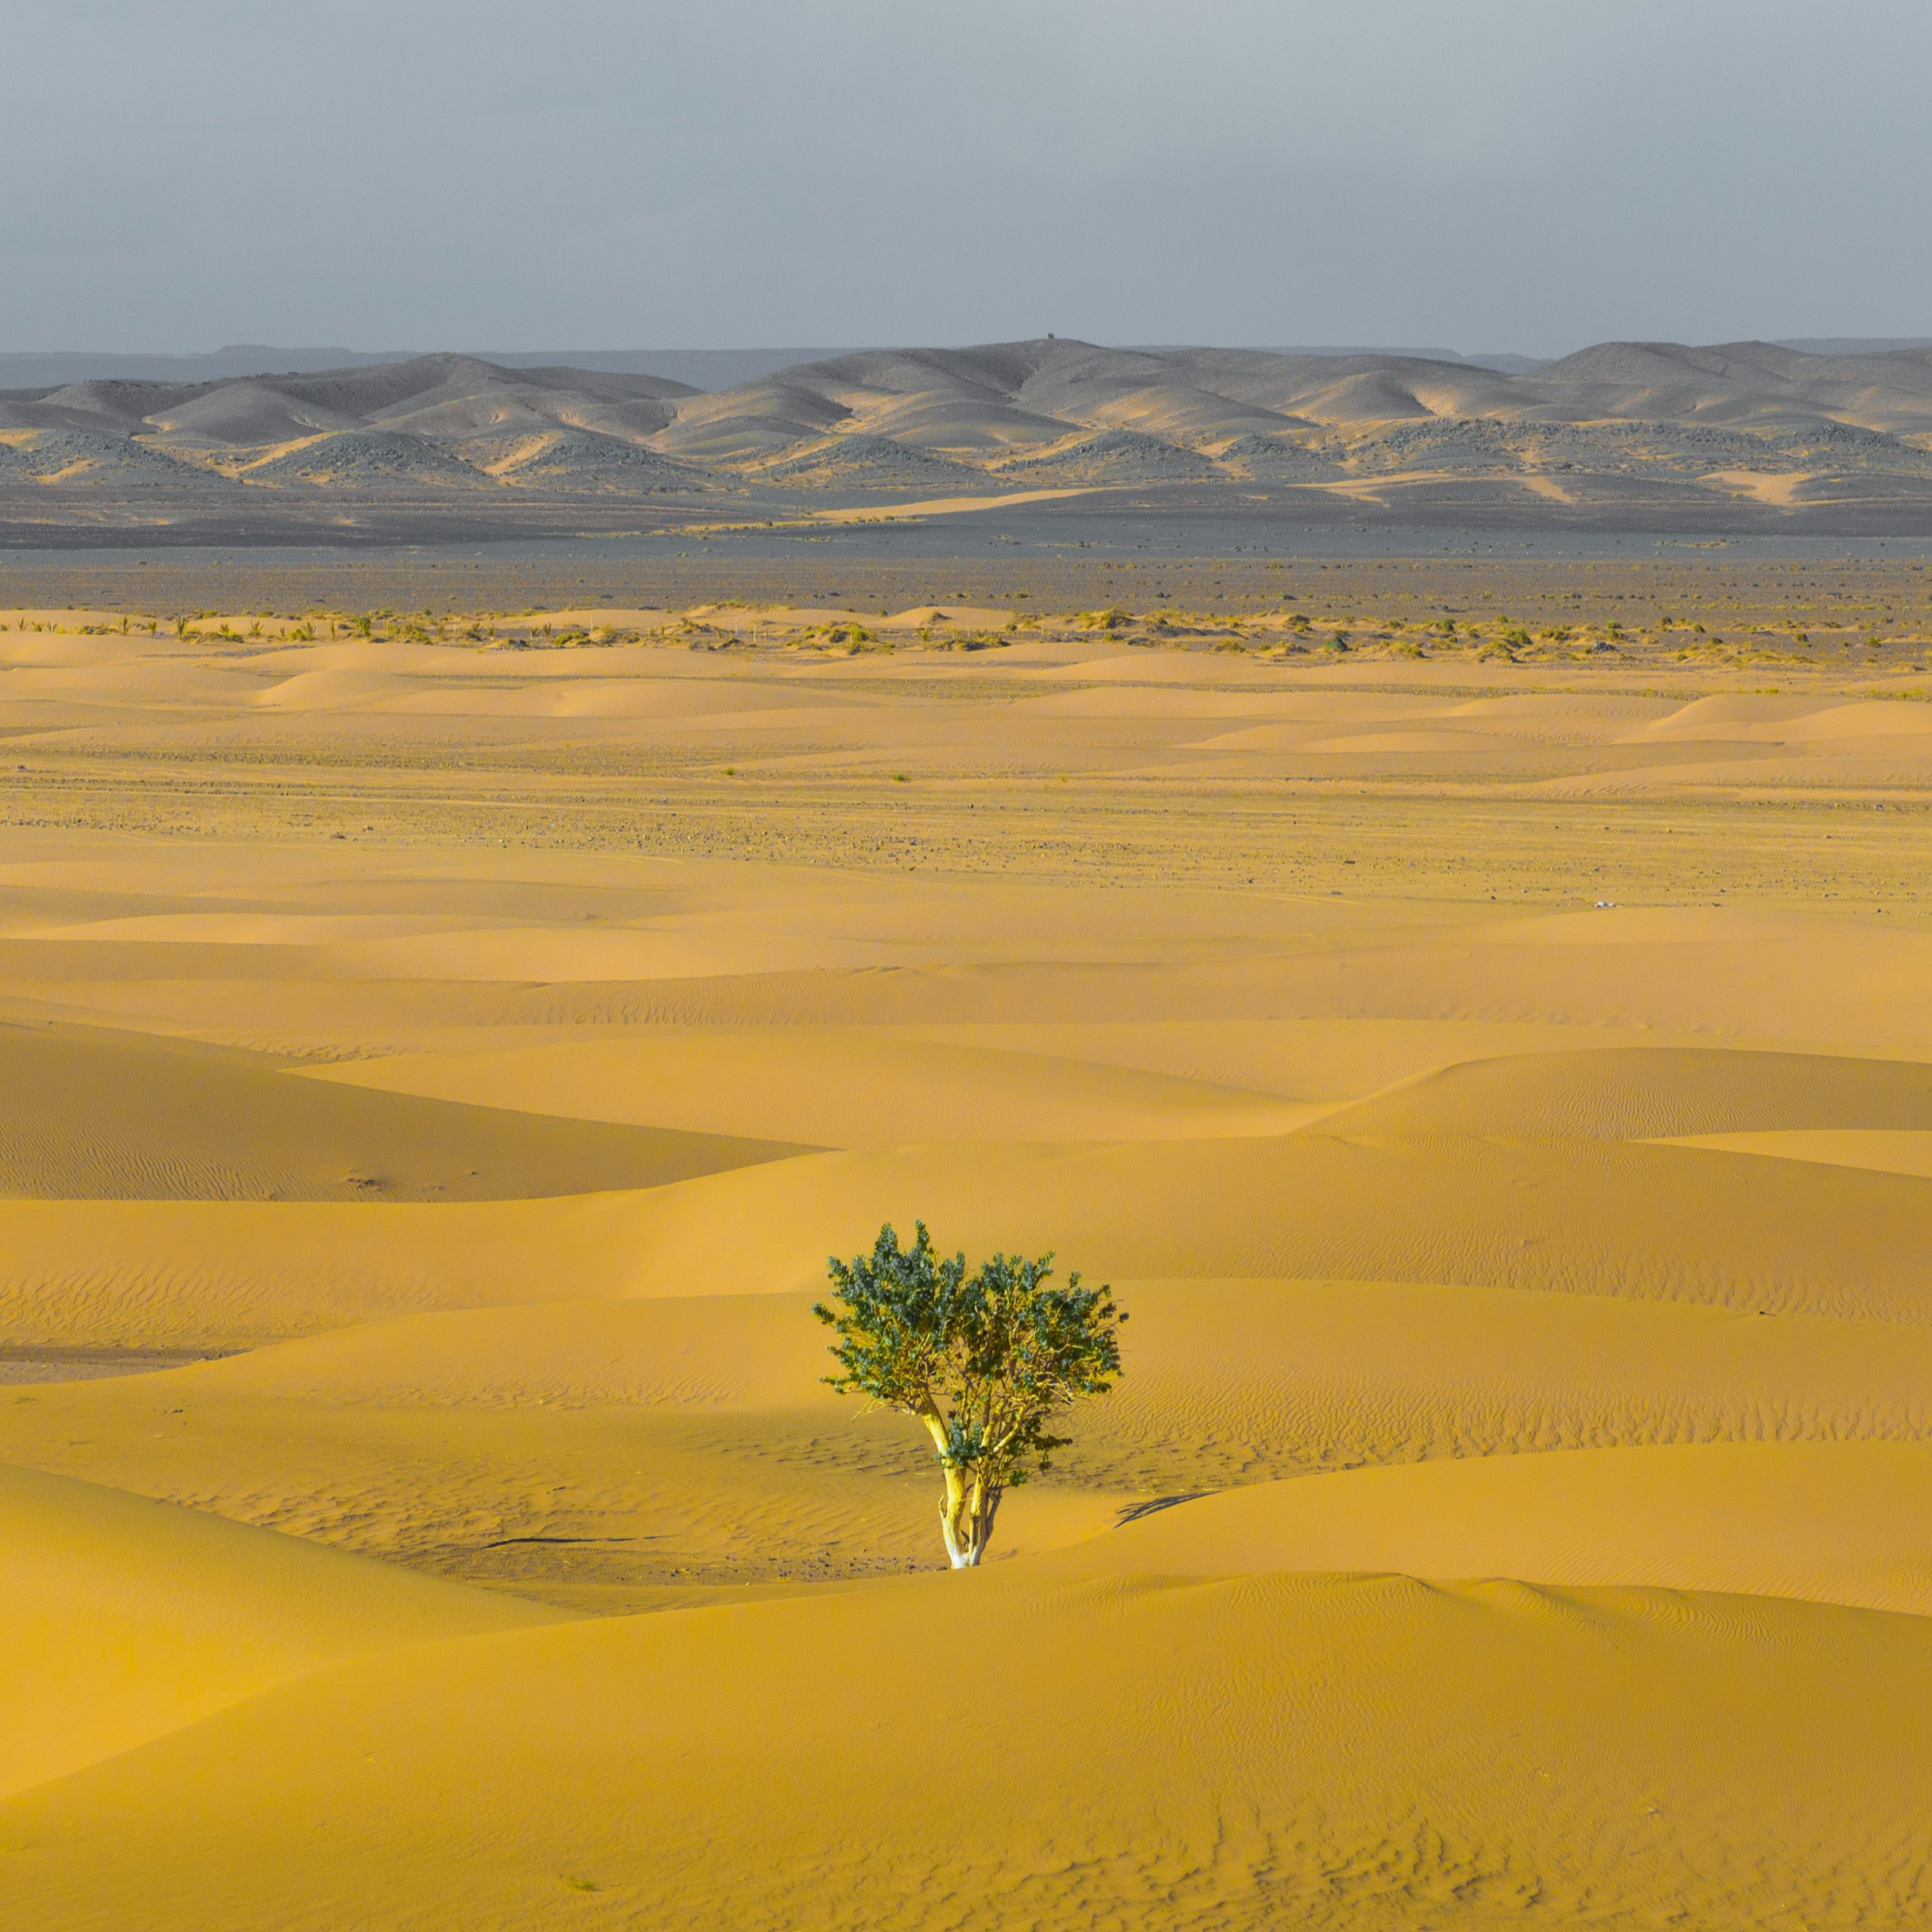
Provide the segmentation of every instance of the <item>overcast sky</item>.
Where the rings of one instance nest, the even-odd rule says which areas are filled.
[[[235,341],[383,347],[665,347],[966,342],[1057,333],[1112,342],[1413,344],[1555,354],[1601,339],[1932,334],[1930,4],[1917,0],[0,0],[9,111],[0,142],[0,349],[201,350]]]

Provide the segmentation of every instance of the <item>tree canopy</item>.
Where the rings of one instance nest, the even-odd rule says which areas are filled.
[[[883,1226],[871,1255],[828,1262],[834,1297],[813,1311],[838,1335],[832,1349],[841,1370],[824,1380],[842,1393],[856,1393],[920,1421],[929,1432],[945,1482],[941,1529],[953,1567],[976,1566],[990,1541],[1002,1494],[1049,1467],[1050,1455],[1071,1439],[1050,1432],[1061,1412],[1077,1400],[1107,1394],[1120,1371],[1119,1328],[1126,1320],[1108,1287],[1082,1288],[1077,1272],[1053,1286],[1052,1253],[1030,1261],[998,1253],[969,1274],[964,1253],[941,1259],[922,1220],[913,1247],[902,1250],[892,1226]]]

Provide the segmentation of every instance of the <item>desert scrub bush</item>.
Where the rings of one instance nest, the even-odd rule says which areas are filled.
[[[1009,647],[1013,640],[1009,637],[987,631],[961,632],[929,638],[931,648],[941,651],[976,652]]]
[[[840,1368],[825,1383],[918,1420],[930,1436],[945,1483],[939,1510],[943,1542],[953,1569],[977,1566],[988,1546],[1003,1492],[1049,1468],[1051,1453],[1070,1440],[1049,1433],[1061,1411],[1079,1400],[1107,1394],[1121,1371],[1118,1331],[1126,1319],[1107,1286],[1085,1290],[1073,1273],[1063,1287],[1051,1286],[1053,1255],[1028,1261],[998,1253],[969,1275],[963,1253],[942,1261],[921,1221],[913,1249],[902,1251],[890,1224],[882,1227],[871,1255],[828,1262],[833,1294],[812,1312],[838,1336],[831,1349]]]

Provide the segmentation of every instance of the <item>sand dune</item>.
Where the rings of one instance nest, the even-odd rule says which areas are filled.
[[[818,1154],[677,1184],[636,1198],[641,1291],[704,1276],[735,1292],[798,1290],[819,1279],[826,1253],[854,1249],[881,1219],[924,1215],[954,1240],[976,1248],[1054,1246],[1094,1273],[1139,1277],[1329,1278],[1480,1284],[1918,1323],[1932,1317],[1918,1260],[1918,1232],[1932,1198],[1916,1178],[1817,1164],[1794,1165],[1702,1150],[1580,1140],[1512,1142],[1497,1137],[1378,1140],[1328,1135],[1322,1123],[1287,1137],[1082,1147],[966,1146]]]
[[[281,1683],[359,1655],[543,1622],[546,1613],[503,1596],[471,1590],[207,1515],[52,1476],[0,1466],[0,1530],[6,1554],[0,1569],[0,1661],[10,1719],[0,1739],[0,1790],[11,1794],[114,1755]]]
[[[382,1311],[542,1298],[563,1269],[579,1294],[792,1291],[817,1282],[826,1254],[858,1246],[882,1219],[925,1215],[950,1238],[976,1247],[1058,1247],[1077,1265],[1115,1275],[1336,1278],[1485,1284],[1919,1323],[1928,1317],[1917,1264],[1926,1182],[1911,1176],[1696,1149],[1586,1140],[1504,1142],[1488,1136],[1356,1140],[1317,1128],[1284,1136],[1011,1148],[982,1143],[795,1157],[654,1189],[557,1202],[431,1205],[123,1201],[111,1208],[23,1201],[0,1208],[10,1232],[2,1301],[9,1330],[21,1342],[77,1337],[162,1346],[307,1332]]]
[[[338,731],[382,759],[429,755],[460,763],[467,743],[551,758],[580,741],[686,772],[695,758],[716,777],[745,770],[834,782],[919,770],[980,783],[988,769],[1053,776],[1432,784],[1453,778],[1571,797],[1774,787],[1922,789],[1932,778],[1932,739],[1920,706],[1838,690],[1676,698],[1618,691],[1612,666],[1569,690],[1468,696],[1461,667],[1320,662],[1277,614],[1201,632],[1229,646],[1205,664],[1154,617],[1129,650],[1084,633],[1032,635],[1012,612],[915,607],[861,626],[894,650],[824,655],[824,632],[859,620],[837,610],[709,608],[669,624],[665,613],[582,611],[570,621],[599,629],[636,622],[656,641],[508,653],[464,631],[433,646],[391,638],[231,648],[171,638],[129,638],[95,654],[62,654],[29,632],[0,682],[0,715],[43,753],[98,752],[147,731],[282,758],[311,731]],[[975,691],[970,655],[947,653],[956,624],[997,641],[998,679]],[[720,648],[666,650],[689,623]],[[940,514],[938,499],[854,515]],[[1445,689],[1377,689],[1413,677]]]
[[[1620,1049],[1543,1056],[1492,1058],[1454,1066],[1324,1118],[1321,1131],[1341,1135],[1510,1133],[1527,1136],[1614,1140],[1704,1138],[1792,1129],[1932,1131],[1932,1067],[1881,1061],[1747,1052]]]
[[[702,1294],[640,1301],[546,1302],[400,1315],[166,1371],[37,1386],[30,1401],[0,1406],[0,1457],[567,1604],[611,1610],[738,1598],[743,1591],[902,1573],[930,1563],[932,1475],[920,1441],[903,1422],[843,1404],[818,1382],[828,1360],[806,1297]],[[1053,1481],[1016,1492],[1003,1512],[997,1561],[1093,1537],[1148,1503],[1338,1468],[1664,1444],[1922,1445],[1932,1429],[1924,1395],[1932,1348],[1925,1329],[1503,1290],[1388,1282],[1117,1282],[1134,1315],[1123,1390],[1082,1428]],[[1883,1542],[1891,1516],[1855,1530],[1867,1512],[1846,1489],[1847,1530]],[[1622,1530],[1603,1547],[1643,1554]],[[1585,1542],[1594,1515],[1565,1516]]]
[[[332,1925],[374,1915],[430,1926],[539,1922],[584,1909],[698,1926],[960,1924],[1118,1922],[1257,1926],[1282,1922],[1418,1926],[1538,1909],[1744,1923],[1782,1911],[1818,1923],[1861,1911],[1895,1920],[1922,1909],[1930,1621],[1833,1607],[1694,1594],[1276,1577],[1169,1585],[1008,1569],[810,1601],[573,1624],[367,1661],[280,1690],[8,1805],[14,1897],[37,1926],[80,1927],[137,1913],[155,1928]],[[911,1731],[952,1740],[931,1755],[897,1742]]]
[[[552,687],[514,692],[439,689],[394,696],[384,709],[460,716],[674,719],[703,720],[715,728],[739,718],[813,708],[810,696],[761,688],[751,702],[741,690],[687,681],[577,678],[558,681]]]
[[[1437,692],[1373,688],[1411,676],[1437,683],[1456,667],[1312,662],[1277,615],[1208,634],[1240,644],[1240,660],[1195,660],[1153,621],[1131,653],[1081,635],[1029,636],[1009,611],[914,610],[873,621],[895,646],[887,662],[795,653],[852,618],[840,611],[748,611],[692,617],[731,644],[727,659],[642,643],[506,653],[463,634],[433,646],[388,639],[242,649],[217,639],[124,639],[93,655],[64,654],[28,633],[0,681],[0,714],[44,751],[104,750],[155,730],[233,752],[250,745],[283,758],[305,732],[336,731],[392,756],[405,745],[449,758],[471,740],[555,755],[562,744],[650,749],[675,765],[711,758],[719,775],[747,767],[800,778],[902,771],[909,764],[968,779],[997,768],[1062,777],[1259,777],[1433,783],[1456,773],[1558,794],[1763,786],[1925,786],[1932,771],[1932,738],[1919,706],[1840,692],[1672,699],[1587,689],[1472,699],[1458,681]],[[969,662],[940,655],[953,623],[998,637],[997,683],[976,692]],[[584,625],[641,622],[661,634],[665,612],[586,612]],[[949,504],[936,499],[852,515],[944,514]],[[1327,689],[1339,674],[1368,688]],[[984,508],[983,494],[953,508]]]
[[[1918,1445],[1784,1443],[1601,1449],[1466,1458],[1262,1484],[1184,1503],[1129,1524],[1096,1546],[1095,1557],[1129,1574],[1226,1575],[1247,1569],[1400,1573],[1431,1577],[1505,1575],[1535,1583],[1570,1585],[1615,1583],[1794,1598],[1923,1614],[1932,1612],[1932,1533],[1926,1527],[1932,1450]]]
[[[899,1028],[908,1037],[999,1047],[1057,1057],[1157,1071],[1218,1085],[1236,1084],[1313,1104],[1362,1100],[1420,1076],[1492,1058],[1603,1050],[1606,1045],[1655,1049],[1660,1030],[1640,1025],[1623,1028],[1496,1021],[1338,1017],[1309,1019],[1158,1019],[1116,1022],[989,1022]]]
[[[611,1613],[800,1592],[929,1567],[934,1512],[929,1455],[890,1418],[858,1414],[818,1383],[828,1357],[805,1306],[788,1301],[780,1327],[749,1298],[725,1298],[716,1310],[543,1307],[410,1319],[261,1354],[176,1370],[35,1386],[31,1400],[0,1414],[8,1451],[21,1462],[548,1603]],[[1075,1484],[1029,1485],[1001,1515],[1007,1555],[1065,1546],[1108,1530],[1142,1493],[1111,1468]]]
[[[1819,774],[1918,760],[1917,712],[1813,666],[1797,691],[1676,659],[1496,664],[1296,650],[1286,619],[1039,622],[908,585],[886,620],[838,607],[838,577],[770,609],[582,610],[349,638],[241,615],[173,638],[52,610],[0,628],[0,712],[14,731],[0,902],[0,1652],[14,1721],[0,1741],[7,1928],[719,1926],[1389,1927],[1907,1925],[1926,1915],[1932,1503],[1932,1030],[1918,775],[1881,797]],[[1130,1309],[1119,1387],[1079,1414],[1050,1470],[1008,1496],[985,1570],[939,1576],[933,1457],[917,1426],[826,1388],[825,1263],[920,1216],[946,1249],[1053,1251]],[[971,355],[865,360],[771,401],[787,420],[894,424],[937,464],[1006,463],[1061,409],[1152,421],[1165,368]],[[1198,358],[1166,433],[1276,410],[1291,442],[1327,408],[1480,403],[1489,374]],[[355,414],[374,434],[545,437],[579,403],[448,367],[242,404]],[[763,449],[755,409],[665,394],[599,403]],[[1785,366],[1643,353],[1631,383],[1794,385]],[[969,390],[975,454],[946,454],[947,396]],[[1559,784],[1640,789],[1645,802],[1553,801]],[[1779,770],[1771,806],[1712,774]],[[1479,435],[1414,467],[1487,461]],[[104,390],[60,410],[160,406]]]
[[[1916,1129],[1823,1128],[1709,1134],[1672,1137],[1676,1143],[1780,1158],[1813,1161],[1932,1178],[1932,1133]]]
[[[0,1027],[0,1080],[41,1096],[35,1108],[12,1114],[0,1132],[0,1194],[63,1200],[453,1201],[584,1193],[603,1187],[646,1186],[739,1161],[774,1158],[790,1147],[696,1134],[564,1126],[553,1119],[304,1082],[232,1056],[83,1030]]]
[[[786,1117],[801,1131],[789,1138],[817,1146],[886,1147],[940,1139],[1156,1139],[1281,1133],[1311,1114],[1267,1096],[1162,1075],[984,1047],[912,1042],[846,1028],[738,1034],[712,1028],[699,1034],[660,1032],[650,1041],[566,1043],[495,1054],[409,1057],[316,1070],[310,1077],[389,1092],[531,1109],[546,1114],[727,1134],[727,1123],[758,1122],[764,1139]]]
[[[216,1350],[322,1330],[412,1309],[474,1306],[619,1291],[635,1280],[636,1196],[618,1194],[456,1205],[127,1200],[0,1201],[6,1239],[0,1269],[0,1333],[14,1345],[82,1344]]]
[[[761,941],[751,934],[681,930],[481,928],[466,932],[350,941],[335,948],[336,970],[348,976],[392,980],[601,983],[732,976],[766,970],[817,971],[875,966],[893,961],[898,951],[870,941],[782,936]]]

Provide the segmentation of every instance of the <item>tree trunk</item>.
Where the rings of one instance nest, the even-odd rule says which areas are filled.
[[[976,1479],[969,1484],[964,1472],[951,1465],[945,1467],[946,1494],[940,1506],[942,1535],[951,1565],[955,1569],[979,1565],[991,1539],[1003,1491]]]
[[[952,1568],[977,1567],[989,1543],[1003,1490],[976,1473],[969,1481],[967,1470],[948,1458],[952,1441],[945,1421],[936,1406],[929,1404],[921,1416],[933,1440],[944,1476],[945,1492],[939,1507],[942,1537]]]
[[[940,1506],[941,1533],[951,1566],[956,1569],[974,1565],[979,1561],[970,1521],[971,1497],[963,1471],[952,1464],[942,1465],[946,1490]]]
[[[1000,1488],[982,1483],[976,1484],[968,1519],[972,1536],[969,1564],[977,1566],[991,1541],[1003,1492]]]

